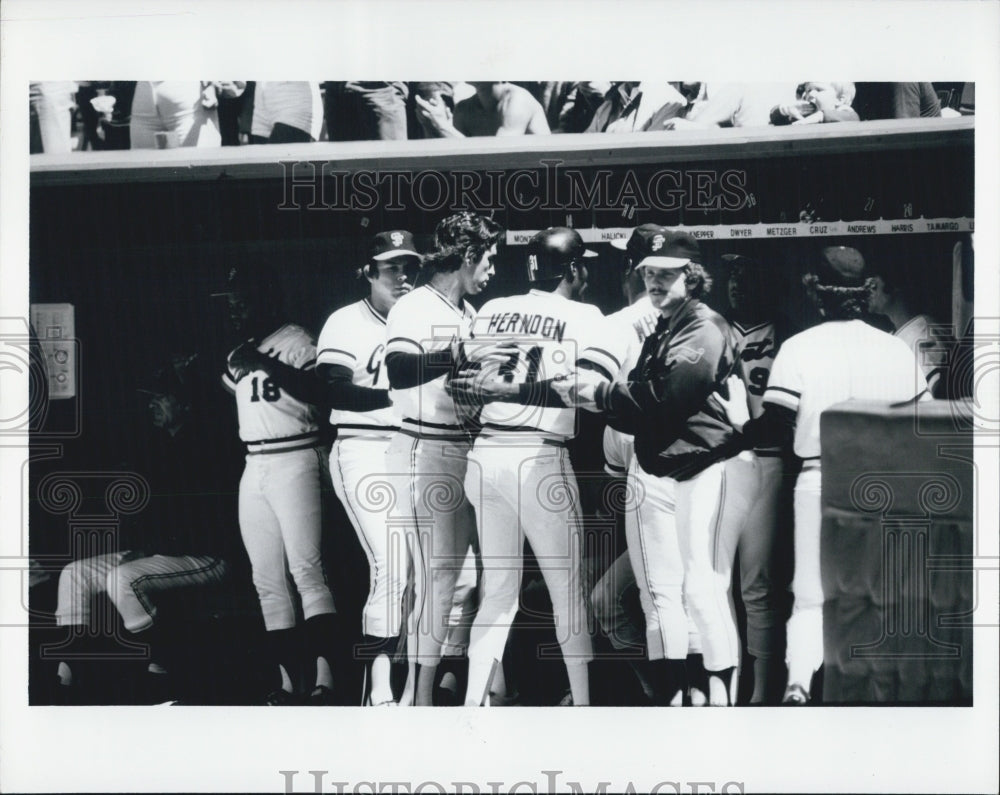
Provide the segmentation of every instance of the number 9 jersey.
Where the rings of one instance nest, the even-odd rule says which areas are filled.
[[[483,306],[473,324],[472,341],[466,344],[466,355],[471,363],[483,357],[483,366],[495,370],[494,377],[507,383],[530,384],[573,375],[578,362],[586,364],[610,381],[619,370],[621,355],[609,349],[613,339],[605,318],[595,306],[574,301],[553,293],[531,290],[527,294],[491,300]],[[572,438],[576,433],[574,409],[533,406],[498,401],[484,404],[480,419],[484,429],[534,432],[560,439]],[[501,358],[484,358],[494,344],[516,343],[516,348]]]
[[[240,375],[232,366],[227,356],[227,368],[222,377],[224,386],[235,394],[238,412],[240,439],[245,442],[268,440],[280,440],[318,432],[318,412],[313,405],[299,400],[281,388],[261,369]],[[287,323],[261,341],[257,348],[262,354],[276,358],[281,363],[306,371],[313,369],[316,363],[316,348],[314,338],[302,327]]]

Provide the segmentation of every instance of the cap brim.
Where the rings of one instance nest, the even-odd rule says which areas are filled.
[[[660,257],[646,257],[635,266],[638,268],[646,267],[664,269],[678,269],[687,265],[692,261],[688,258]]]
[[[617,238],[610,241],[609,242],[611,246],[615,248],[623,251],[627,250],[628,238]]]
[[[418,259],[422,259],[421,255],[414,251],[407,249],[397,249],[395,250],[387,251],[372,257],[373,260],[378,261],[383,261],[403,256],[410,256]]]

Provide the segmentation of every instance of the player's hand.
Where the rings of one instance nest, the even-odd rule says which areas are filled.
[[[724,397],[721,392],[715,392],[712,397],[717,401],[726,414],[730,422],[736,430],[741,431],[746,423],[750,418],[746,388],[741,378],[735,374],[728,378],[726,383],[729,394],[728,398]]]
[[[582,408],[594,412],[598,411],[596,404],[596,389],[597,383],[581,377],[581,371],[576,371],[566,376],[558,377],[552,380],[552,388],[560,397],[566,406],[572,408]]]
[[[258,369],[266,362],[267,358],[257,350],[257,342],[252,339],[243,343],[230,354],[229,364],[238,379],[251,372]]]
[[[490,402],[499,401],[509,401],[518,396],[520,390],[519,385],[507,382],[497,378],[496,369],[484,369],[468,369],[448,380],[445,385],[446,392],[460,405],[478,407]]]

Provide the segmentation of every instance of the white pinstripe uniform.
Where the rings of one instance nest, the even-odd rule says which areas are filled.
[[[122,617],[125,629],[135,634],[153,627],[157,614],[155,599],[159,593],[177,588],[208,585],[221,582],[228,571],[227,563],[219,557],[200,555],[156,555],[136,557],[134,552],[122,550],[73,561],[60,574],[55,614],[57,626],[90,625],[93,598],[100,593],[106,593]]]
[[[926,391],[926,380],[911,349],[902,341],[859,320],[826,322],[791,337],[777,353],[763,401],[795,411],[794,453],[805,460],[794,493],[795,531],[795,568],[792,588],[795,603],[787,627],[789,684],[798,684],[808,692],[812,676],[823,663],[823,595],[821,579],[820,540],[821,523],[820,420],[822,412],[834,404],[851,399],[904,402]]]
[[[414,573],[414,611],[407,624],[407,646],[410,662],[436,665],[449,634],[449,622],[456,585],[475,540],[475,518],[463,488],[471,439],[444,387],[446,376],[442,375],[433,380],[408,389],[394,389],[389,393],[401,419],[400,430],[390,442],[386,455],[386,470],[396,484],[396,498],[390,518],[404,523],[408,549],[412,557]],[[385,356],[394,352],[416,354],[448,349],[453,337],[468,338],[475,311],[466,300],[460,308],[429,283],[401,297],[388,313]]]
[[[483,596],[470,641],[470,694],[485,693],[493,660],[500,661],[518,607],[524,538],[529,541],[540,566],[553,605],[558,640],[567,664],[588,662],[593,657],[581,581],[582,538],[578,487],[564,442],[576,434],[576,412],[572,409],[493,402],[484,405],[480,417],[483,429],[470,454],[465,489],[476,511],[483,566]],[[620,367],[618,356],[602,347],[607,344],[606,321],[596,307],[533,289],[525,295],[494,299],[484,304],[473,326],[473,341],[466,346],[469,360],[475,362],[478,343],[516,342],[517,350],[506,362],[493,364],[498,379],[517,384],[538,382],[573,373],[576,362],[590,363],[610,380]]]
[[[385,638],[395,637],[399,632],[401,623],[401,600],[407,572],[405,542],[399,524],[390,522],[386,503],[381,499],[386,482],[385,457],[391,440],[399,428],[398,412],[393,406],[362,413],[333,409],[329,421],[339,430],[330,454],[330,469],[334,488],[348,515],[368,558],[370,578],[369,594],[362,616],[363,634]],[[319,335],[317,364],[345,367],[352,371],[354,385],[373,389],[389,390],[389,382],[383,363],[386,338],[386,319],[376,311],[367,298],[332,313]]]
[[[228,364],[222,382],[236,396],[240,437],[247,446],[246,466],[240,483],[239,518],[242,537],[249,556],[267,630],[291,629],[296,623],[298,595],[305,618],[336,611],[321,559],[322,491],[329,478],[327,457],[321,447],[316,408],[283,391],[262,369],[241,375]],[[287,323],[259,343],[257,350],[299,370],[312,370],[317,360],[314,338],[303,328]]]

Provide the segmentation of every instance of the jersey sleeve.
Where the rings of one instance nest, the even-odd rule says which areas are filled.
[[[395,353],[420,354],[426,352],[422,342],[428,335],[430,330],[422,313],[414,310],[419,308],[410,301],[400,301],[390,311],[387,319],[385,356]]]
[[[337,312],[330,316],[324,325],[317,343],[317,352],[316,363],[321,364],[345,367],[353,371],[356,367],[358,358],[356,354],[350,350],[352,336],[349,320],[345,313]]]
[[[591,315],[585,318],[588,333],[578,354],[577,364],[590,367],[611,381],[615,379],[621,369],[624,359],[626,343],[618,327],[596,309]]]
[[[795,353],[796,348],[786,343],[778,352],[772,365],[766,388],[763,397],[763,402],[773,404],[797,412],[801,398],[803,387],[801,372],[797,365]]]
[[[288,354],[288,363],[297,369],[306,371],[315,368],[317,357],[317,347],[315,342],[311,335],[302,330],[300,339]]]

